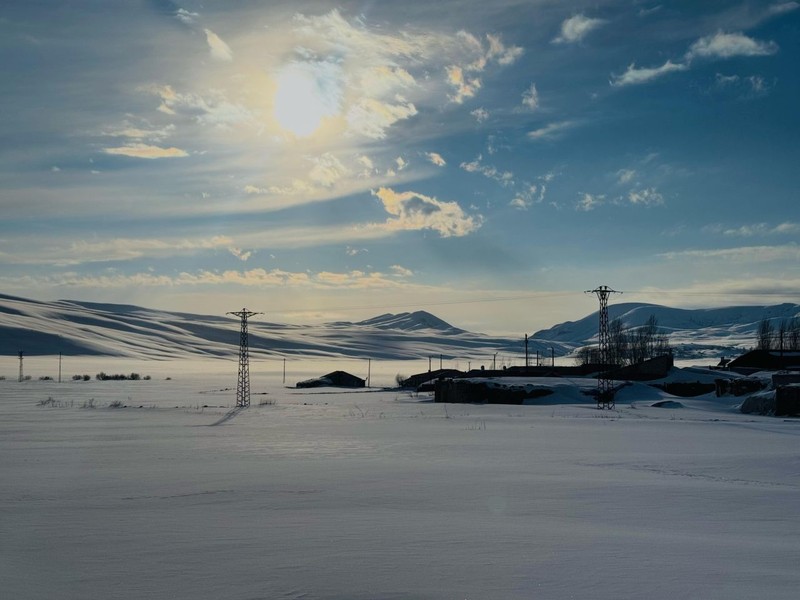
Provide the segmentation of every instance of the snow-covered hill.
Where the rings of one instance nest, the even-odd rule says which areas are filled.
[[[124,356],[144,358],[161,358],[235,356],[238,351],[239,321],[232,317],[160,311],[137,306],[63,300],[46,302],[0,295],[0,354],[13,355],[23,349],[27,355],[55,354]],[[316,325],[296,325],[265,322],[259,317],[249,321],[250,349],[253,354],[271,356],[364,357],[388,360],[399,360],[442,355],[449,358],[488,358],[496,353],[521,355],[525,352],[522,339],[495,337],[462,330],[425,311],[385,314],[359,322],[339,322]],[[679,356],[690,357],[729,355],[739,350],[754,346],[757,327],[763,318],[778,320],[800,315],[800,305],[746,306],[690,310],[643,303],[621,303],[608,306],[610,319],[621,318],[626,328],[640,326],[653,314]],[[563,355],[578,347],[596,342],[599,315],[595,312],[579,320],[566,322],[535,333],[529,340],[529,352]]]
[[[661,305],[640,303],[617,303],[608,306],[610,320],[620,318],[626,329],[643,325],[651,316],[655,316],[662,331],[668,335],[671,345],[677,349],[679,354],[717,354],[755,346],[757,326],[765,318],[778,321],[800,315],[800,305],[788,303],[768,306],[738,306],[704,309],[679,309]],[[551,341],[574,348],[596,342],[598,329],[598,313],[595,312],[577,321],[569,321],[535,333],[532,338],[540,342]]]
[[[50,354],[132,356],[143,358],[171,358],[209,356],[233,356],[239,351],[239,321],[233,317],[188,314],[153,310],[136,306],[62,300],[45,302],[0,295],[0,353],[10,356],[23,349],[27,355]],[[270,323],[254,317],[249,323],[250,352],[257,355],[337,357],[362,357],[397,360],[443,355],[448,358],[490,357],[495,353],[524,354],[523,341],[463,331],[424,311],[395,315],[387,314],[357,323],[341,322],[318,325],[298,325]],[[530,344],[530,352],[549,352],[551,343]],[[562,353],[567,350],[558,345],[555,352]]]

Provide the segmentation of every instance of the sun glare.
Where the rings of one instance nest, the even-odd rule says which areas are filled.
[[[324,73],[315,72],[314,65],[304,64],[290,64],[277,75],[277,89],[274,102],[274,116],[281,128],[299,137],[308,137],[319,129],[325,117],[333,116],[338,110],[338,93],[329,89],[331,84],[325,80]]]

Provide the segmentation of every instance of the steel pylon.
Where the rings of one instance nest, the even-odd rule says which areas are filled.
[[[585,291],[597,296],[600,304],[599,317],[599,331],[598,338],[599,360],[602,369],[598,375],[597,408],[606,408],[613,409],[615,405],[613,383],[609,364],[610,358],[610,334],[608,312],[608,300],[610,295],[616,293],[623,293],[614,290],[607,286],[599,286],[593,290]]]
[[[249,317],[263,313],[248,311],[245,307],[240,311],[226,313],[241,318],[240,344],[236,400],[236,407],[250,407],[250,402],[249,356],[249,347],[247,323]]]

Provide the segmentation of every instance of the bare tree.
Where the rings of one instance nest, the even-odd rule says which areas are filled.
[[[764,318],[759,324],[757,335],[757,349],[769,351],[773,348],[773,343],[774,329],[770,319]]]

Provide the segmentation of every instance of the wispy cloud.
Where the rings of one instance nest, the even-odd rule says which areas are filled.
[[[581,41],[590,32],[606,23],[605,19],[593,18],[589,18],[582,14],[578,14],[563,21],[560,30],[560,35],[553,39],[553,43],[564,44],[575,43]]]
[[[489,112],[485,109],[481,107],[473,110],[470,113],[476,120],[479,123],[483,123],[488,120],[489,116]]]
[[[482,155],[479,155],[475,160],[468,162],[462,162],[459,167],[470,173],[478,173],[499,183],[504,186],[514,185],[514,176],[512,172],[499,170],[495,167],[490,165],[486,165],[482,163]]]
[[[635,189],[628,192],[627,199],[630,203],[635,205],[650,206],[660,205],[664,204],[664,200],[663,195],[654,188],[649,188]]]
[[[785,14],[796,10],[800,8],[800,3],[793,1],[788,2],[783,2],[775,3],[769,6],[767,10],[767,14],[771,16],[775,16]]]
[[[211,56],[215,59],[220,61],[229,62],[233,60],[233,53],[229,46],[216,34],[209,29],[204,29],[206,40],[209,46]]]
[[[764,42],[753,39],[742,33],[730,33],[718,32],[715,34],[704,37],[693,43],[686,55],[686,59],[690,61],[697,58],[716,58],[723,59],[738,56],[764,56],[775,54],[778,50],[778,45],[771,41]]]
[[[522,94],[522,105],[529,110],[536,110],[539,106],[539,95],[535,84],[533,82],[528,89]]]
[[[176,158],[189,156],[186,151],[175,147],[163,147],[139,143],[131,143],[118,147],[109,147],[102,149],[106,154],[127,156],[129,157],[145,159]]]
[[[632,181],[636,175],[636,170],[632,169],[622,169],[616,172],[617,180],[617,184],[626,184]]]
[[[568,121],[562,121],[550,123],[545,126],[527,133],[527,137],[532,140],[546,140],[555,139],[561,136],[568,129],[574,126],[576,122],[567,120]]]
[[[747,237],[766,236],[795,235],[800,234],[800,223],[792,222],[784,222],[774,226],[767,223],[762,223],[748,224],[733,228],[718,224],[707,226],[704,230],[714,233],[720,234],[731,237]]]
[[[516,46],[506,46],[499,36],[489,34],[483,40],[465,31],[459,31],[457,37],[463,48],[462,54],[465,60],[445,67],[447,82],[454,91],[448,97],[451,102],[461,104],[466,99],[474,97],[483,86],[480,74],[484,72],[488,65],[495,63],[502,66],[512,65],[523,53],[523,48]]]
[[[748,263],[763,263],[777,261],[800,260],[800,246],[793,244],[788,244],[777,246],[750,246],[720,249],[687,250],[663,253],[658,256],[671,260],[690,259],[717,259],[726,261]]]
[[[392,231],[429,229],[437,232],[442,237],[460,237],[470,234],[480,227],[482,218],[466,215],[457,202],[447,202],[412,191],[396,192],[390,188],[381,188],[373,193],[383,204],[385,210],[392,216],[385,223],[370,225],[369,227]]]
[[[11,255],[0,252],[0,260],[10,264],[38,264],[62,266],[114,261],[124,261],[146,257],[162,257],[191,254],[201,251],[217,249],[226,249],[232,245],[232,239],[226,236],[214,236],[210,238],[165,239],[149,238],[116,238],[96,240],[79,240],[67,242],[37,243],[36,251],[23,255]]]
[[[426,152],[425,155],[429,162],[437,166],[442,167],[446,166],[446,162],[444,158],[439,154],[435,152]]]
[[[622,75],[618,75],[612,74],[611,86],[623,86],[643,84],[671,73],[688,70],[687,64],[675,63],[668,59],[662,66],[650,68],[637,68],[633,62]]]
[[[588,193],[582,193],[579,201],[576,206],[576,210],[587,212],[593,210],[598,206],[602,205],[605,201],[605,195],[595,195]]]
[[[229,247],[228,250],[231,254],[240,260],[245,262],[252,256],[253,252],[251,251],[245,251],[240,248],[234,247]]]

